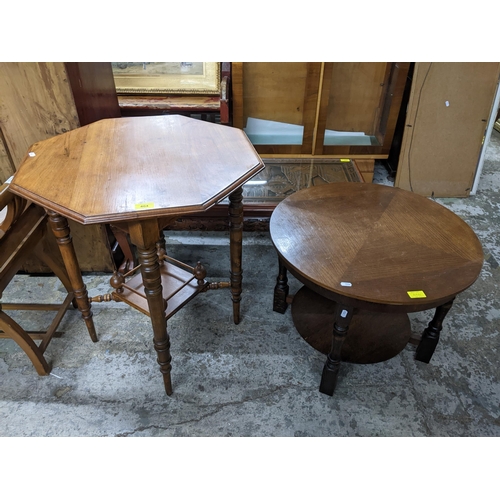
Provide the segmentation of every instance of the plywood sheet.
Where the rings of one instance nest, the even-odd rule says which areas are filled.
[[[491,111],[500,72],[500,63],[416,63],[397,172],[395,186],[426,196],[447,197],[468,197],[472,187],[487,124]]]

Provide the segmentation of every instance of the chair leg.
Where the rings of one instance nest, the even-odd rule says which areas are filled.
[[[2,311],[0,311],[0,328],[13,340],[20,346],[30,359],[38,374],[42,376],[50,374],[51,366],[45,359],[39,348],[26,332],[22,328],[20,325]]]

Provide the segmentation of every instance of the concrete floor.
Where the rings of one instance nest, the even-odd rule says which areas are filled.
[[[467,199],[438,199],[473,227],[484,246],[485,263],[477,283],[459,296],[445,322],[438,347],[429,365],[414,361],[415,346],[409,345],[392,360],[371,365],[343,364],[334,398],[317,392],[325,356],[311,348],[295,331],[289,309],[285,315],[272,312],[272,298],[276,275],[276,256],[267,233],[246,233],[244,237],[244,287],[241,322],[237,327],[231,321],[231,302],[228,290],[216,290],[198,296],[168,323],[172,346],[174,395],[166,397],[156,361],[149,319],[123,304],[94,304],[93,310],[100,341],[92,344],[77,310],[68,312],[60,328],[66,333],[52,341],[46,353],[53,365],[51,376],[39,377],[27,358],[11,340],[0,340],[0,436],[415,436],[500,436],[500,386],[498,365],[500,334],[499,269],[500,253],[500,134],[493,132],[477,194]],[[227,233],[167,233],[170,255],[188,262],[204,261],[212,280],[227,280],[229,262]],[[18,275],[3,296],[4,301],[30,301],[30,296],[42,291],[48,302],[63,298],[62,287],[54,278]],[[108,276],[84,276],[90,296],[109,292]],[[411,315],[412,330],[422,332],[432,315],[431,311]],[[391,183],[384,170],[378,167],[374,182]],[[27,329],[47,320],[39,313],[33,326],[24,322]],[[291,293],[297,291],[301,284],[291,279]]]

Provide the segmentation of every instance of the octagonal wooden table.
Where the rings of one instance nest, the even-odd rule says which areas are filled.
[[[416,359],[428,363],[437,345],[443,321],[456,296],[474,283],[482,269],[483,255],[481,244],[472,229],[457,215],[434,201],[413,193],[388,186],[358,183],[333,183],[298,191],[281,202],[274,211],[270,223],[271,238],[278,254],[280,267],[274,294],[274,311],[285,313],[288,291],[287,270],[306,286],[292,300],[292,315],[297,329],[308,342],[319,350],[329,344],[320,386],[321,392],[332,396],[336,385],[341,360],[367,363],[385,360],[399,353],[409,341],[411,332],[407,313],[436,308],[435,314],[421,338],[416,351]]]
[[[90,303],[72,243],[67,218],[83,224],[110,223],[129,233],[132,242],[137,248],[140,267],[139,283],[136,277],[128,281],[116,273],[112,279],[113,299],[124,301],[151,317],[154,345],[167,394],[172,394],[170,343],[167,327],[167,319],[198,293],[211,287],[205,279],[206,272],[200,264],[193,268],[168,257],[161,229],[182,215],[203,211],[229,196],[231,281],[226,285],[231,289],[234,323],[239,322],[242,281],[242,236],[243,220],[242,185],[265,167],[244,132],[237,129],[176,115],[109,119],[103,120],[34,144],[29,150],[11,183],[11,191],[45,208],[49,215],[49,223],[55,235],[74,290],[76,300],[92,339],[97,341]]]

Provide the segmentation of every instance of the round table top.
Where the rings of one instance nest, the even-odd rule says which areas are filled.
[[[359,302],[402,307],[408,311],[424,310],[446,302],[468,287],[478,278],[483,262],[482,247],[473,230],[458,216],[436,202],[419,195],[393,187],[360,183],[332,183],[298,191],[281,202],[273,212],[270,223],[271,238],[281,259],[289,270],[300,280],[325,296],[337,301],[341,296],[343,303],[359,306]]]

